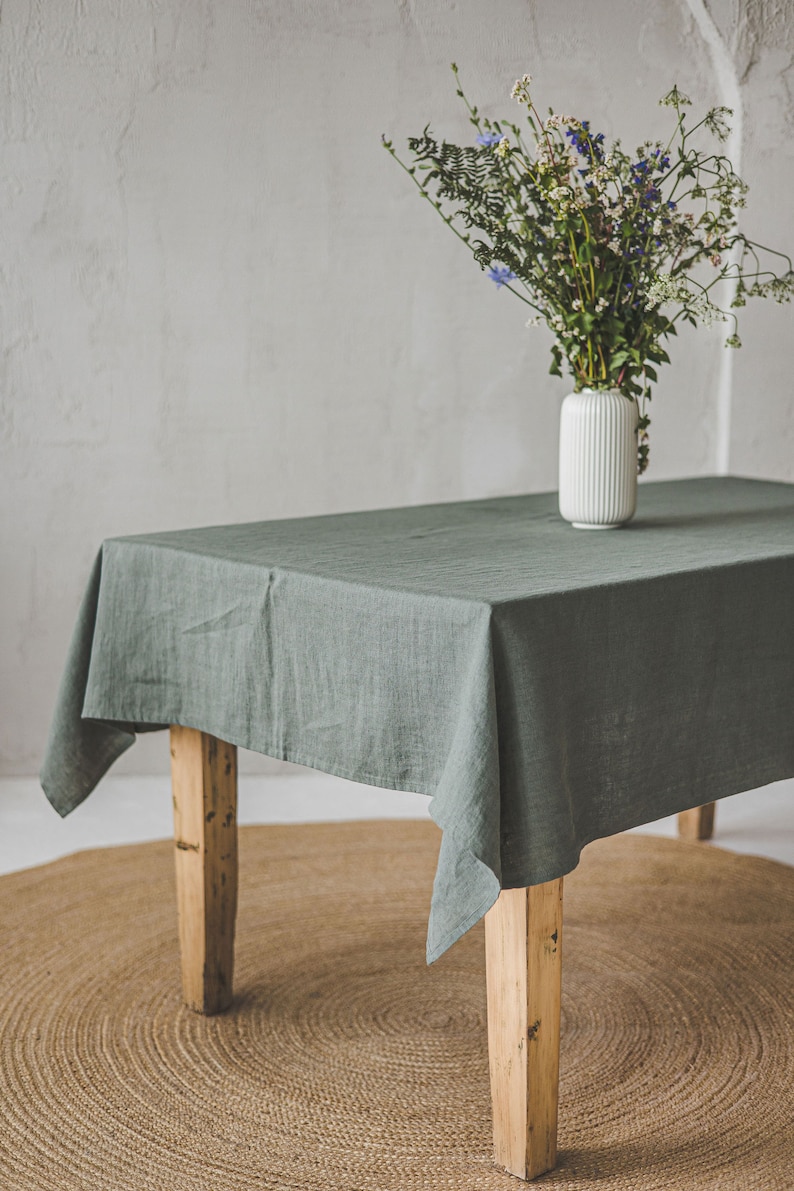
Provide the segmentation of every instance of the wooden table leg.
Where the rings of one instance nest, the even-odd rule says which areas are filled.
[[[713,834],[715,811],[715,803],[711,802],[678,814],[678,831],[680,838],[691,840],[709,840]]]
[[[556,1161],[557,1118],[559,1066],[563,880],[559,879],[534,887],[504,890],[485,918],[488,1033],[495,1162],[513,1175],[530,1180],[554,1168]]]
[[[187,1006],[208,1016],[228,1008],[232,999],[235,918],[237,899],[237,766],[236,747],[197,730],[173,725],[170,730],[176,866],[183,995]]]

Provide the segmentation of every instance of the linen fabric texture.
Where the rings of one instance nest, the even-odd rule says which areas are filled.
[[[618,532],[578,532],[559,519],[555,493],[198,529],[110,539],[100,549],[82,604],[61,685],[41,777],[43,789],[62,816],[81,803],[138,732],[180,723],[240,746],[368,784],[429,794],[431,815],[443,831],[428,928],[427,959],[432,963],[491,907],[501,889],[544,883],[572,870],[587,842],[727,795],[794,775],[794,485],[725,478],[641,484],[637,518]]]

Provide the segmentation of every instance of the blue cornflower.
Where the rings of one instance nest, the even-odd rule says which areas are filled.
[[[673,210],[673,211],[677,209],[677,205],[674,201],[670,200],[667,204],[668,209]]]
[[[476,141],[477,144],[487,147],[491,147],[498,143],[502,140],[502,134],[491,132],[477,134]]]
[[[497,284],[497,290],[509,282],[516,279],[515,273],[505,266],[496,265],[491,267],[488,273],[488,277]]]

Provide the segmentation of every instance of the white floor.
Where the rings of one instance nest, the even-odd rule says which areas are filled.
[[[172,832],[170,787],[166,777],[107,776],[94,793],[66,819],[61,819],[49,805],[35,778],[0,779],[0,873],[26,868],[78,850],[170,837]],[[378,818],[426,818],[429,799],[421,795],[391,792],[372,788],[297,767],[285,776],[240,776],[239,819],[242,824]],[[766,857],[794,865],[794,779],[719,801],[713,845]],[[634,830],[674,836],[675,819],[666,819]]]

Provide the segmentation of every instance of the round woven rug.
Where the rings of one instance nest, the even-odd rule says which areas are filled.
[[[447,1191],[515,1191],[518,1181],[492,1167],[481,924],[428,970],[424,962],[424,936],[439,835],[432,823],[401,822],[242,828],[235,1004],[227,1014],[204,1019],[180,1005],[172,845],[166,842],[88,852],[0,879],[3,914],[0,929],[0,1175],[3,1191]],[[794,1185],[794,964],[794,869],[696,844],[632,835],[595,843],[566,882],[559,1167],[540,1184],[569,1189],[789,1191]]]

